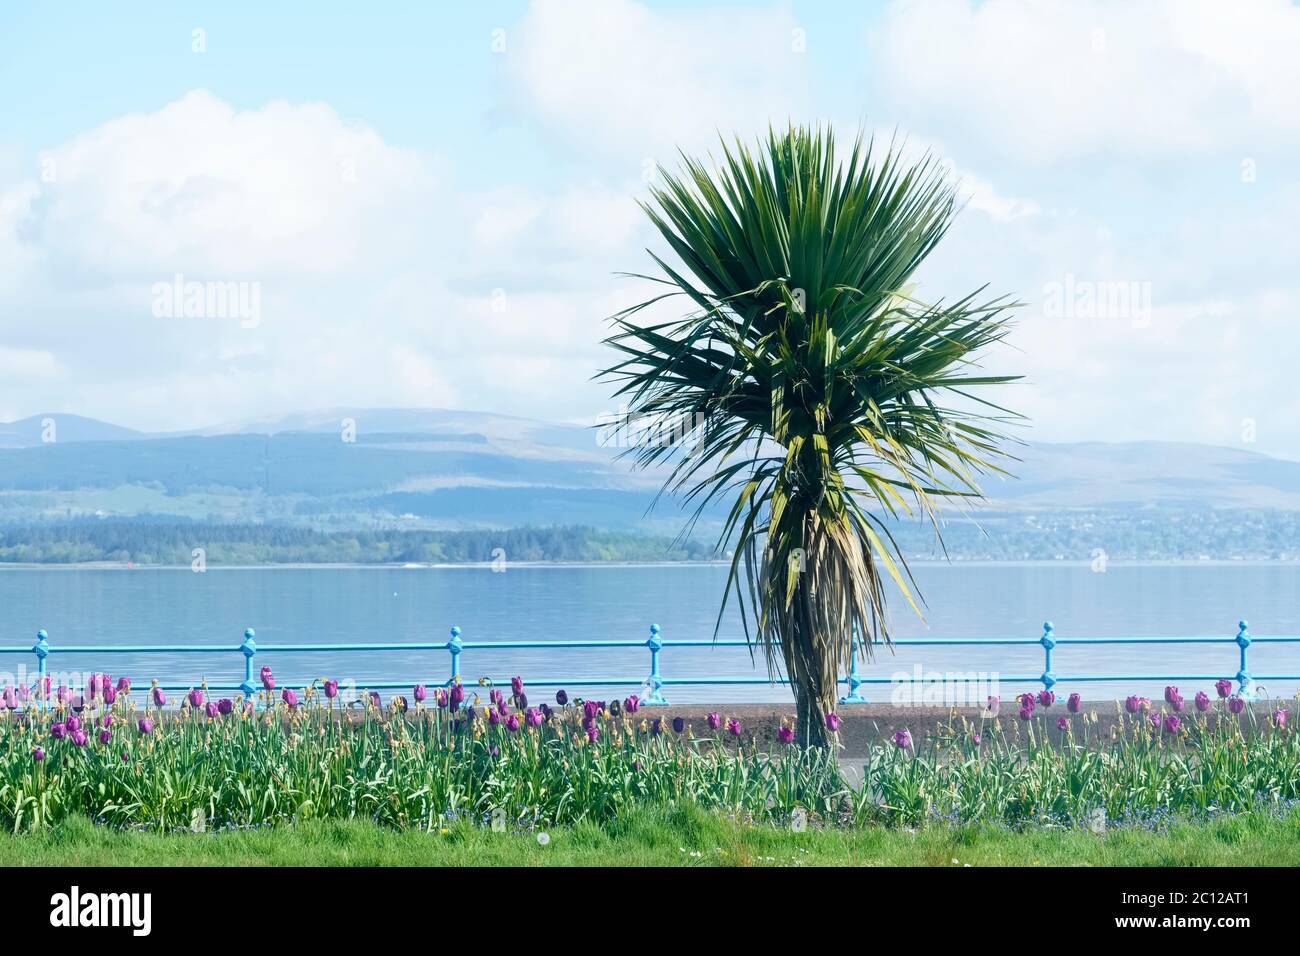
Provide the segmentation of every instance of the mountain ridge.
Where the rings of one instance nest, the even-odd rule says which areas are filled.
[[[588,511],[613,527],[639,527],[665,473],[637,471],[591,427],[466,410],[368,408],[349,411],[336,407],[170,434],[144,432],[84,417],[51,413],[0,424],[0,517],[12,520],[63,514],[131,514],[161,508],[163,513],[223,519],[325,521],[347,515],[358,520],[397,520],[453,527],[520,521],[583,524]],[[1090,509],[1273,509],[1300,511],[1300,463],[1247,449],[1169,441],[1087,442],[1012,444],[1014,479],[986,476],[982,484],[989,500],[978,509],[1020,512]]]

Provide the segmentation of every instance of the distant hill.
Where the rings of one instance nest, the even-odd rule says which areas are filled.
[[[663,502],[646,518],[663,474],[633,472],[615,448],[601,447],[596,429],[485,413],[428,409],[335,409],[218,427],[185,434],[148,434],[78,416],[51,414],[0,425],[0,521],[16,523],[92,515],[122,517],[145,514],[203,521],[284,522],[320,528],[378,528],[460,529],[574,525],[665,534],[679,530],[685,513],[674,501]],[[985,479],[990,501],[978,513],[1031,514],[1097,510],[1131,512],[1242,509],[1300,511],[1300,464],[1243,450],[1191,444],[1123,443],[1031,444],[1016,450],[1015,479]],[[718,508],[704,516],[701,531],[716,529],[723,513]],[[41,441],[44,419],[54,420],[56,441]]]
[[[0,448],[38,447],[49,442],[52,428],[53,439],[57,442],[115,441],[136,440],[150,437],[145,433],[81,416],[62,414],[42,414],[11,422],[0,422]]]
[[[983,485],[991,506],[1023,509],[1106,508],[1270,508],[1300,511],[1300,462],[1277,459],[1241,449],[1196,444],[1154,442],[1031,444],[1016,454],[1022,460],[1008,469],[1018,476],[1014,479],[987,479]]]

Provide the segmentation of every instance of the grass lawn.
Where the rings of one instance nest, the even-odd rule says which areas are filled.
[[[0,837],[0,857],[9,865],[457,865],[647,866],[916,865],[1144,865],[1167,866],[1224,865],[1300,865],[1300,810],[1281,816],[1259,813],[1229,816],[1207,823],[1178,823],[1159,833],[1137,830],[1114,831],[1102,836],[1080,831],[1039,830],[1017,833],[1003,829],[932,826],[917,831],[882,829],[793,832],[761,826],[741,826],[692,808],[663,811],[639,811],[605,828],[587,824],[549,831],[550,842],[543,846],[534,834],[501,834],[460,825],[439,833],[387,831],[367,822],[306,821],[294,827],[220,833],[159,835],[114,831],[77,818],[40,832]]]

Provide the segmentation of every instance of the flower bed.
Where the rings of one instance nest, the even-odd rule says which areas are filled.
[[[864,760],[864,787],[845,781],[833,753],[800,748],[798,728],[787,723],[771,748],[756,747],[736,717],[711,712],[701,736],[668,710],[647,714],[634,696],[621,701],[570,700],[562,690],[553,704],[532,705],[518,678],[508,694],[491,687],[416,688],[382,706],[376,694],[345,706],[333,680],[278,691],[268,668],[257,697],[212,699],[202,686],[184,695],[178,712],[157,686],[138,696],[127,682],[94,677],[82,699],[59,689],[24,701],[14,691],[0,728],[0,824],[12,830],[43,826],[77,814],[114,827],[162,829],[257,827],[310,818],[363,818],[396,828],[440,828],[452,819],[509,829],[614,819],[631,807],[691,804],[742,819],[785,825],[915,825],[934,820],[1080,826],[1157,825],[1171,814],[1205,815],[1288,805],[1300,796],[1300,746],[1281,705],[1262,721],[1230,695],[1186,709],[1172,687],[1163,706],[1135,697],[1102,741],[1091,739],[1099,719],[1076,696],[1063,706],[1050,695],[1021,700],[1016,724],[1004,728],[991,701],[985,718],[956,720],[923,741],[901,730],[890,743],[872,745]]]

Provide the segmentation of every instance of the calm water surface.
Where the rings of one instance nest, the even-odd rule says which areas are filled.
[[[94,658],[63,654],[50,659],[59,670],[104,668],[142,682],[154,677],[177,683],[242,680],[242,659],[236,650],[245,627],[255,627],[259,644],[444,640],[455,623],[467,642],[584,639],[644,640],[653,621],[666,639],[711,639],[727,569],[717,566],[513,567],[501,574],[486,568],[392,568],[212,569],[203,574],[171,569],[0,569],[0,644],[27,648],[39,627],[48,630],[51,644],[224,643],[230,654]],[[1101,575],[1082,565],[921,566],[915,570],[928,604],[923,623],[898,598],[892,612],[898,637],[1039,637],[1043,620],[1052,619],[1058,636],[1232,636],[1239,618],[1249,619],[1253,635],[1300,634],[1300,565],[1121,566],[1113,564]],[[1161,687],[1112,684],[1069,685],[1071,673],[1236,673],[1236,648],[1226,645],[1058,647],[1055,663],[1062,693],[1076,688],[1094,700],[1136,690],[1158,698]],[[639,682],[648,671],[648,651],[583,649],[470,651],[461,658],[463,679],[620,677]],[[366,681],[441,682],[450,672],[447,652],[261,654],[285,684],[300,684],[322,675]],[[1040,648],[907,648],[883,655],[865,671],[882,676],[914,669],[1039,674],[1044,659]],[[665,649],[661,658],[664,677],[765,676],[743,648]],[[670,686],[665,693],[675,702],[789,699],[784,688]],[[1250,668],[1256,673],[1300,673],[1300,644],[1252,647]],[[734,608],[724,617],[723,637],[743,636]],[[35,658],[5,654],[0,667],[11,672]],[[1275,695],[1295,694],[1297,681],[1269,685]],[[890,688],[874,686],[867,695],[885,701]],[[1004,697],[1026,688],[1018,683],[1000,687]]]

